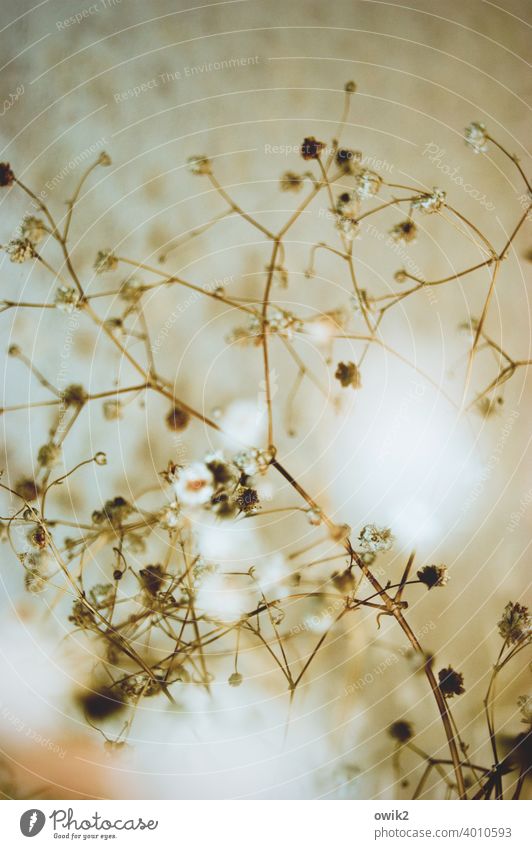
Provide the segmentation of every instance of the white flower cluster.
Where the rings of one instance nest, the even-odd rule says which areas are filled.
[[[68,314],[74,312],[79,302],[79,294],[73,287],[59,286],[55,293],[54,302],[57,309]]]
[[[371,552],[388,551],[392,546],[394,542],[394,538],[389,528],[379,528],[374,524],[368,524],[361,529],[358,539],[360,547],[366,552]]]
[[[24,240],[26,239],[36,246],[46,235],[48,231],[44,222],[41,218],[29,215],[26,215],[19,227],[20,237]]]
[[[442,190],[434,187],[431,193],[421,195],[412,202],[412,208],[424,213],[429,214],[439,212],[446,200],[446,193]]]
[[[245,474],[251,476],[260,473],[266,472],[273,458],[271,452],[255,448],[241,450],[233,459],[234,463]]]
[[[32,242],[27,238],[11,240],[8,244],[6,250],[11,262],[20,264],[35,257],[35,251]]]
[[[118,264],[118,260],[111,249],[106,249],[98,252],[94,264],[94,269],[98,275],[99,274],[114,270]]]
[[[486,152],[488,148],[488,139],[486,127],[483,123],[473,121],[465,130],[465,142],[476,154]]]
[[[214,493],[214,476],[205,463],[201,462],[195,462],[187,466],[178,470],[173,484],[176,495],[179,501],[183,504],[189,506],[198,506],[203,505],[209,502]]]
[[[376,195],[380,190],[382,183],[382,179],[377,173],[367,169],[361,169],[355,176],[355,194],[362,200],[367,199]]]

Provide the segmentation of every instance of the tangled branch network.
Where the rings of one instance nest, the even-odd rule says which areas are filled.
[[[421,292],[452,284],[482,268],[491,275],[479,317],[467,316],[464,325],[471,338],[460,399],[445,398],[465,415],[471,409],[490,416],[501,402],[501,386],[532,361],[505,350],[486,333],[486,322],[501,267],[532,206],[531,186],[518,161],[493,138],[483,124],[473,122],[466,130],[466,145],[480,155],[492,144],[523,181],[524,200],[507,243],[495,247],[478,227],[448,202],[445,192],[392,183],[364,165],[362,153],[341,144],[356,85],[346,83],[344,108],[335,138],[328,144],[310,135],[301,142],[302,173],[288,171],[280,176],[280,190],[303,198],[276,233],[242,208],[220,182],[209,156],[192,156],[187,165],[224,202],[222,211],[169,246],[157,265],[142,262],[111,249],[97,251],[92,274],[80,270],[70,243],[78,205],[96,169],[112,165],[105,152],[83,173],[61,216],[6,163],[0,164],[2,191],[22,192],[33,207],[4,249],[11,263],[31,263],[53,281],[47,298],[1,300],[1,311],[57,312],[58,320],[91,326],[120,355],[115,382],[94,392],[78,382],[53,381],[40,363],[13,340],[9,356],[25,366],[46,394],[45,400],[3,406],[4,417],[25,410],[53,415],[48,434],[38,449],[33,470],[13,481],[4,474],[0,483],[5,497],[3,535],[18,557],[27,591],[39,595],[70,624],[71,638],[85,643],[93,661],[89,685],[80,697],[85,716],[112,749],[126,745],[139,705],[148,698],[173,703],[181,688],[199,687],[209,692],[223,659],[235,659],[228,685],[245,688],[246,679],[238,667],[243,650],[260,647],[282,676],[290,705],[337,624],[364,610],[393,619],[406,638],[431,691],[448,751],[435,754],[418,747],[412,722],[390,716],[389,736],[397,770],[405,748],[421,759],[424,768],[412,796],[420,797],[435,774],[448,797],[487,799],[521,795],[530,762],[531,699],[523,696],[519,705],[526,728],[502,754],[496,730],[495,687],[498,674],[531,644],[530,617],[525,605],[509,601],[498,624],[502,642],[482,708],[492,752],[491,764],[477,764],[451,713],[451,701],[464,693],[464,676],[451,666],[438,669],[409,623],[407,595],[424,590],[443,592],[449,575],[444,564],[416,564],[413,551],[393,582],[377,562],[394,544],[393,529],[367,524],[355,530],[331,517],[280,456],[281,436],[296,434],[295,412],[305,383],[328,399],[331,392],[298,350],[298,343],[326,340],[326,366],[340,394],[360,391],[366,358],[374,345],[396,358],[443,394],[438,383],[384,340],[385,317],[399,304]],[[140,492],[106,493],[88,518],[80,521],[72,498],[70,515],[57,515],[77,475],[106,466],[108,457],[100,449],[69,464],[68,442],[88,407],[101,404],[106,421],[121,420],[131,402],[155,394],[167,403],[166,427],[179,447],[182,433],[197,422],[215,438],[224,434],[223,417],[196,407],[175,390],[176,376],[159,368],[157,356],[166,327],[152,328],[145,302],[170,289],[191,299],[206,298],[238,318],[226,343],[257,355],[262,367],[259,414],[264,420],[264,443],[250,446],[241,432],[234,451],[215,449],[194,458],[173,457]],[[355,248],[365,219],[395,211],[399,213],[389,235],[394,245],[414,242],[428,217],[438,216],[483,254],[482,261],[437,280],[399,269],[387,294],[375,294],[361,283]],[[162,267],[175,255],[227,218],[241,218],[270,249],[263,280],[256,298],[237,297],[221,285],[198,285]],[[312,244],[305,276],[312,279],[319,256],[327,252],[340,261],[352,288],[349,302],[336,310],[298,314],[276,303],[276,291],[289,285],[285,242],[317,197],[325,196],[330,239]],[[265,568],[252,565],[239,571],[224,571],[214,543],[210,557],[198,549],[194,523],[208,514],[211,528],[253,523],[272,513],[290,529],[301,520],[309,522],[313,542]],[[273,346],[285,351],[297,373],[284,410],[277,410],[275,372],[270,366]],[[495,372],[488,384],[473,391],[475,357],[486,348],[494,354]],[[310,601],[326,610],[319,635],[297,624],[300,606]],[[293,495],[294,504],[267,504],[267,480],[275,475]],[[341,339],[358,346],[352,360],[335,360],[333,351]],[[93,292],[95,279],[123,271],[120,284]],[[313,567],[336,560],[344,565],[317,578]],[[333,550],[327,557],[308,559],[325,538]],[[122,457],[124,468],[136,461]]]

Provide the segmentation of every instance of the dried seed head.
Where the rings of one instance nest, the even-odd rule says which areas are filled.
[[[6,187],[11,186],[15,179],[14,173],[10,167],[9,163],[1,162],[0,165],[0,187]]]
[[[463,685],[463,674],[456,672],[451,666],[438,671],[439,687],[445,698],[452,698],[456,695],[460,695],[464,693],[465,689]]]
[[[47,535],[45,527],[42,525],[37,525],[28,533],[27,537],[30,544],[31,545],[41,549],[45,548],[47,544]]]
[[[407,219],[395,225],[390,231],[390,235],[392,240],[398,243],[402,242],[406,243],[415,241],[417,237],[417,228],[412,219]]]
[[[303,176],[297,174],[291,171],[286,171],[280,179],[280,190],[287,192],[289,191],[297,193],[302,189],[304,180]]]
[[[107,687],[102,687],[92,691],[88,691],[78,697],[78,701],[85,714],[92,720],[101,721],[109,718],[123,711],[125,707],[124,703],[117,692]]]
[[[412,739],[414,732],[412,723],[405,720],[398,720],[391,724],[388,729],[389,735],[395,740],[401,743],[405,743]]]
[[[170,410],[165,419],[167,425],[170,430],[177,432],[185,430],[190,421],[190,414],[177,405]]]
[[[417,576],[418,580],[425,584],[429,590],[436,587],[441,587],[446,585],[449,579],[447,567],[444,565],[427,565],[417,572]]]
[[[32,594],[37,594],[43,591],[46,587],[46,580],[40,572],[30,569],[25,572],[24,579],[24,584],[26,591]]]
[[[333,584],[338,591],[343,594],[347,594],[353,591],[355,584],[355,579],[351,569],[347,569],[342,573],[334,572],[331,577]]]
[[[136,699],[141,696],[146,697],[157,695],[161,692],[161,685],[159,681],[153,678],[146,673],[142,672],[128,677],[121,682],[119,686],[122,693],[129,698]]]
[[[352,93],[356,92],[357,88],[357,84],[353,81],[349,81],[345,83],[344,90],[348,93]]]
[[[115,598],[115,589],[112,584],[106,583],[108,584],[97,584],[93,586],[89,592],[89,597],[94,607],[98,609],[103,609],[112,605],[113,605]]]
[[[38,497],[40,492],[38,484],[32,478],[22,478],[15,483],[15,491],[27,502],[35,501]]]
[[[98,251],[94,264],[94,269],[97,274],[105,273],[114,270],[118,265],[118,260],[111,249],[106,249]]]
[[[105,167],[111,166],[112,162],[111,157],[104,151],[102,151],[98,159],[98,165]]]
[[[239,510],[245,513],[252,513],[256,511],[260,505],[259,497],[256,490],[248,487],[242,487],[239,492],[235,500]]]
[[[504,399],[500,396],[496,396],[491,398],[485,397],[478,399],[475,404],[476,411],[484,418],[490,418],[499,413],[504,403]]]
[[[337,366],[335,377],[340,383],[343,388],[351,387],[354,389],[359,389],[362,387],[360,373],[355,363],[351,362],[344,363],[340,362]]]
[[[26,552],[20,558],[25,568],[24,580],[25,588],[29,593],[40,593],[45,589],[50,573],[49,569],[50,563],[49,553],[42,549],[36,551]]]
[[[532,624],[528,608],[518,603],[508,602],[504,609],[503,614],[498,623],[499,632],[502,638],[511,644],[517,643],[525,639],[529,639],[532,634]]]
[[[521,721],[526,724],[532,725],[532,696],[528,695],[522,695],[517,700],[517,705],[520,711],[522,719]]]
[[[343,192],[337,197],[335,211],[341,217],[355,220],[359,212],[359,199],[356,192]]]
[[[216,483],[220,485],[234,484],[235,480],[235,469],[230,463],[226,461],[221,453],[216,452],[209,454],[205,457],[205,464],[212,474]]]
[[[326,147],[325,143],[317,140],[314,136],[310,137],[306,137],[301,146],[301,155],[304,160],[308,160],[319,159],[321,153]]]
[[[234,672],[228,677],[228,682],[231,687],[238,687],[242,684],[243,680],[243,676],[238,672]]]
[[[71,615],[69,616],[69,620],[79,628],[82,629],[90,629],[94,624],[94,615],[84,602],[79,599],[74,601]]]
[[[51,442],[49,442],[40,447],[37,456],[38,463],[43,467],[49,469],[56,465],[59,461],[61,456],[61,447]]]
[[[101,511],[97,510],[92,513],[92,520],[94,524],[102,524],[107,521],[115,527],[122,525],[125,520],[133,513],[133,508],[122,496],[118,496],[113,499],[106,501]]]
[[[336,153],[335,160],[337,165],[345,174],[352,175],[359,169],[362,158],[362,152],[346,148],[340,148]]]
[[[145,569],[140,570],[139,574],[144,591],[149,595],[154,596],[159,592],[164,582],[165,576],[164,568],[160,564],[147,566]]]
[[[88,394],[82,385],[76,384],[71,384],[65,388],[62,394],[62,400],[66,406],[75,406],[80,407],[84,405],[88,398]]]

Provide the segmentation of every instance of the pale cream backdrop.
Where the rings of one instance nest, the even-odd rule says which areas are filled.
[[[496,150],[478,157],[463,144],[463,127],[480,119],[529,171],[531,4],[525,0],[431,2],[231,0],[211,3],[182,2],[3,0],[0,26],[2,99],[24,88],[0,119],[1,157],[59,212],[86,164],[105,149],[113,165],[94,173],[73,226],[74,256],[88,287],[99,288],[91,267],[97,250],[109,247],[153,265],[171,241],[225,208],[208,183],[186,171],[188,155],[212,155],[218,179],[242,205],[276,228],[297,202],[277,187],[283,170],[304,170],[295,148],[307,134],[328,141],[335,135],[347,79],[358,85],[344,139],[389,181],[445,189],[453,203],[501,247],[521,213],[518,173]],[[386,727],[398,717],[412,720],[426,749],[444,751],[435,708],[423,677],[412,674],[398,628],[364,613],[334,631],[288,715],[288,696],[267,658],[249,650],[242,655],[243,686],[230,689],[231,656],[216,661],[211,697],[197,686],[177,690],[178,710],[168,709],[164,700],[146,700],[135,719],[127,751],[112,757],[76,707],[74,697],[90,673],[90,657],[85,646],[66,637],[68,608],[25,594],[21,566],[5,542],[1,552],[0,744],[7,773],[26,794],[51,782],[57,795],[171,798],[393,798],[409,792],[395,782]],[[451,578],[445,591],[413,592],[409,618],[440,666],[452,665],[463,672],[467,690],[452,707],[476,758],[491,761],[480,705],[500,642],[496,623],[507,600],[526,600],[530,579],[530,376],[521,369],[504,388],[504,404],[496,416],[461,415],[432,385],[384,350],[372,350],[364,365],[362,391],[345,395],[317,343],[301,350],[329,387],[328,403],[306,382],[297,397],[294,438],[283,428],[282,411],[296,372],[280,347],[273,358],[279,454],[338,521],[358,529],[368,522],[391,525],[397,542],[382,564],[395,577],[414,544],[418,563],[447,563]],[[223,308],[173,289],[148,300],[147,317],[161,333],[158,367],[190,403],[261,440],[262,357],[259,348],[237,349],[225,340],[240,319]],[[232,448],[195,423],[177,440],[164,426],[165,404],[135,400],[120,423],[105,422],[99,405],[91,406],[65,445],[66,468],[99,449],[108,453],[108,467],[83,471],[57,504],[83,521],[109,496],[149,487],[171,458],[191,463],[213,448]],[[426,372],[458,403],[463,384],[469,338],[457,326],[481,310],[489,277],[480,275],[408,299],[386,318],[382,337]],[[169,257],[164,267],[204,286],[221,280],[226,292],[252,297],[262,293],[269,248],[245,222],[232,217]],[[337,239],[323,198],[309,208],[287,242],[288,289],[275,289],[275,299],[294,311],[331,310],[349,303],[350,284],[340,262],[322,253],[313,280],[304,275],[312,242]],[[382,293],[398,287],[392,276],[407,260],[434,278],[478,260],[478,252],[444,221],[432,219],[402,259],[370,230],[355,242],[363,286]],[[530,230],[522,229],[502,270],[487,325],[494,338],[519,358],[530,358]],[[203,529],[206,544],[242,568],[304,548],[314,531],[300,519],[286,525],[263,517],[222,541]],[[2,356],[11,342],[22,345],[52,380],[59,372],[69,329],[64,314],[19,312],[1,314]],[[102,388],[130,371],[81,319],[67,359],[68,381]],[[4,481],[29,471],[51,421],[48,412],[6,415],[2,421]],[[2,298],[44,298],[51,284],[44,271],[2,260]],[[3,404],[46,397],[19,362],[2,360]],[[530,687],[525,672],[504,678],[498,716],[502,731],[516,734],[522,729],[515,701]],[[6,242],[29,205],[14,190],[1,195],[0,241]],[[473,390],[494,378],[494,361],[484,353],[474,367]],[[292,505],[295,497],[270,473],[264,495]],[[379,227],[391,227],[400,217],[392,212]],[[346,345],[333,358],[350,356]]]

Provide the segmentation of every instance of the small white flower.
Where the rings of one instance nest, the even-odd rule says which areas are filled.
[[[8,244],[6,250],[11,262],[20,264],[35,257],[35,251],[32,242],[27,238],[11,240]]]
[[[95,260],[94,267],[97,274],[99,274],[114,270],[118,264],[118,259],[109,248],[98,252]]]
[[[336,153],[335,159],[338,166],[345,174],[352,175],[360,168],[360,163],[362,159],[362,153],[363,152],[345,148],[339,148]]]
[[[244,449],[233,458],[233,462],[245,475],[252,476],[258,473],[266,473],[273,458],[270,451],[254,448]]]
[[[122,282],[120,289],[119,297],[124,301],[134,304],[138,302],[142,296],[143,292],[143,282],[133,275]]]
[[[56,308],[66,313],[72,313],[76,308],[79,302],[79,293],[73,288],[71,287],[59,286],[55,293],[54,302]]]
[[[109,399],[104,402],[102,406],[104,418],[109,421],[116,420],[123,418],[123,407],[122,402],[118,399]]]
[[[43,220],[34,216],[28,215],[21,221],[20,230],[21,239],[27,239],[34,245],[38,244],[47,234],[47,229]]]
[[[335,228],[341,233],[350,241],[352,241],[356,235],[359,229],[359,224],[354,218],[338,216],[335,222]]]
[[[483,123],[473,121],[465,130],[465,142],[476,154],[486,152],[488,148],[488,140],[486,128]]]
[[[445,203],[446,193],[442,190],[434,187],[432,193],[429,193],[421,195],[412,202],[412,207],[426,214],[430,214],[438,212]]]
[[[393,546],[394,538],[389,528],[379,528],[373,524],[368,524],[362,528],[358,538],[361,548],[367,552],[387,551]]]
[[[172,502],[160,511],[159,518],[159,523],[162,528],[166,530],[173,530],[178,526],[180,517],[179,510],[179,506],[177,502]]]
[[[354,192],[343,192],[338,197],[336,203],[336,211],[340,216],[350,218],[356,218],[359,211],[359,196]]]
[[[367,199],[377,194],[382,184],[382,179],[377,173],[367,169],[363,169],[355,175],[355,192],[360,199]]]
[[[182,503],[189,506],[197,506],[207,503],[211,498],[214,492],[214,479],[212,474],[206,465],[200,462],[196,462],[178,471],[174,486],[177,498]]]
[[[211,170],[211,163],[207,156],[203,155],[193,155],[188,158],[187,162],[187,166],[190,173],[196,176],[209,174]]]
[[[406,219],[395,225],[390,231],[390,238],[397,243],[403,243],[414,242],[417,237],[417,228],[412,219]]]

